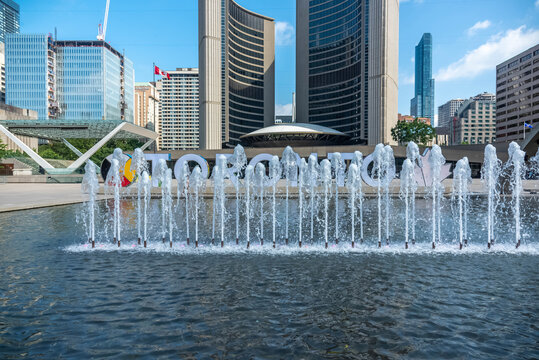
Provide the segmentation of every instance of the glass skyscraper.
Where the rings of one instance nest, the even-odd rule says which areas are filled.
[[[435,87],[434,80],[432,77],[432,35],[429,33],[424,33],[419,43],[415,48],[415,96],[411,101],[411,115],[415,117],[423,117],[431,119],[432,124],[434,120],[434,91]]]
[[[134,121],[134,71],[132,62],[105,42],[101,41],[55,41],[45,35],[17,35],[9,34],[6,43],[7,72],[6,89],[6,104],[38,111],[39,119],[91,120],[117,120]]]
[[[19,5],[15,2],[11,0],[0,0],[0,42],[5,42],[5,35],[13,33],[18,34],[20,28],[19,21],[20,17],[19,14],[20,10]]]
[[[296,58],[297,122],[307,122],[332,128],[347,134],[354,143],[367,143],[390,142],[390,124],[397,121],[397,98],[398,20],[398,2],[381,0],[296,0],[297,29]]]

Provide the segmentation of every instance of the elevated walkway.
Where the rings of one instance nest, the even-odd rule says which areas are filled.
[[[158,134],[148,129],[140,127],[128,122],[122,121],[104,121],[106,120],[86,121],[52,120],[0,120],[0,133],[2,133],[19,146],[26,154],[49,174],[54,175],[66,175],[72,173],[83,164],[109,141],[114,137],[118,138],[131,139],[135,138],[147,140],[142,147],[142,151],[158,138]],[[16,136],[28,136],[57,141],[63,141],[79,158],[66,167],[56,168],[49,162],[45,160]],[[83,154],[66,140],[70,138],[85,139],[100,139],[93,147]]]

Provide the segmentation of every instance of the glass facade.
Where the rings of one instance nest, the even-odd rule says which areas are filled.
[[[6,34],[18,34],[20,30],[19,19],[20,21],[19,11],[20,13],[19,5],[11,0],[0,0],[0,41],[5,43],[6,39]]]
[[[309,122],[338,130],[351,136],[353,142],[365,142],[367,137],[367,128],[366,109],[368,101],[367,92],[367,68],[368,51],[365,39],[368,31],[368,19],[364,10],[365,0],[310,0],[309,5],[309,59],[308,72],[309,76],[308,95],[308,112]]]
[[[434,80],[432,77],[432,35],[429,33],[425,33],[415,49],[415,96],[411,101],[411,115],[417,117],[424,117],[433,120],[434,118]]]
[[[229,143],[238,145],[240,136],[264,127],[264,69],[263,65],[264,53],[264,20],[244,10],[232,0],[228,0],[228,21],[227,25],[228,61],[227,65],[228,81],[228,90],[227,94],[228,108]]]
[[[38,111],[39,119],[57,118],[64,120],[122,120],[134,122],[134,72],[132,62],[113,49],[109,45],[99,41],[54,41],[45,35],[8,35],[6,45],[7,64],[6,99],[7,104]]]
[[[77,120],[82,119],[102,119],[104,109],[103,98],[103,47],[59,47],[56,49],[57,71],[57,85],[58,99],[61,111],[60,118]]]
[[[48,39],[46,35],[29,35],[7,34],[6,37],[6,104],[18,107],[37,111],[39,119],[48,119],[48,77],[54,75],[49,72],[47,60],[48,48]]]

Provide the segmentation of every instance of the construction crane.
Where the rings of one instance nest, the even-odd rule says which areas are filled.
[[[97,39],[103,41],[105,41],[106,34],[107,28],[108,16],[109,10],[110,0],[107,0],[106,4],[106,8],[105,12],[104,23],[102,27],[100,23],[98,27],[98,32]]]

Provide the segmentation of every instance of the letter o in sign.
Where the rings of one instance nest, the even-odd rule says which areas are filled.
[[[373,154],[371,154],[364,158],[363,163],[361,169],[361,175],[365,183],[372,187],[377,187],[379,183],[379,180],[374,180],[371,175],[370,173],[369,175],[368,169],[369,165],[373,162],[374,158]],[[394,167],[389,175],[392,180],[395,176],[395,172]]]
[[[187,162],[191,161],[196,162],[200,166],[201,170],[201,174],[204,179],[207,179],[209,175],[209,167],[208,163],[202,156],[194,154],[185,154],[176,161],[174,168],[174,173],[176,180],[180,173],[183,162]]]

